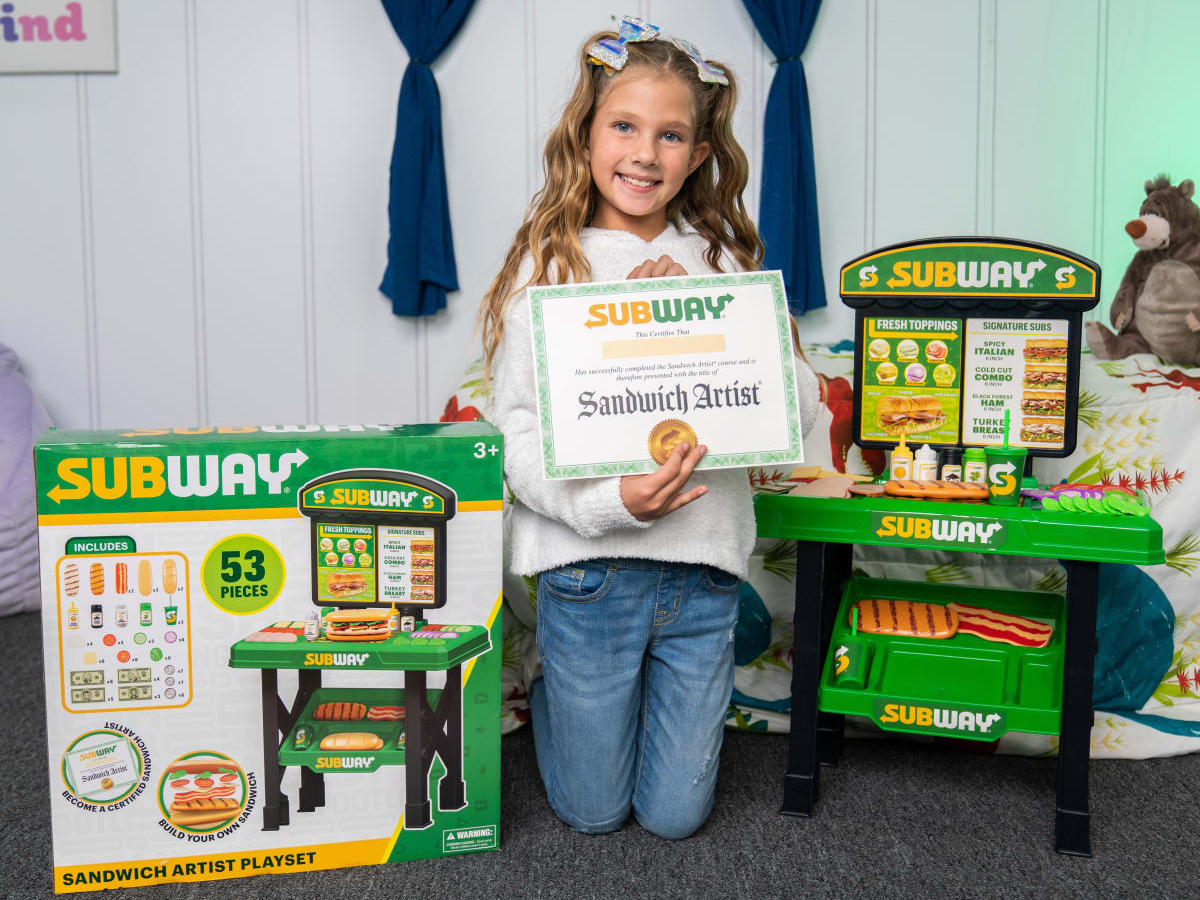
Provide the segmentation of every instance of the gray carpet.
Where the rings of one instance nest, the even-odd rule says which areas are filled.
[[[358,869],[128,889],[109,898],[257,897],[287,900],[382,897],[457,900],[476,898],[621,898],[630,897],[813,898],[1130,897],[1196,898],[1200,892],[1195,866],[1200,850],[1200,756],[1144,761],[1096,761],[1091,768],[1093,859],[1062,857],[1052,851],[1055,768],[1054,760],[982,756],[900,741],[848,740],[840,767],[825,771],[817,818],[795,819],[778,815],[787,751],[786,736],[729,733],[725,741],[714,813],[698,834],[678,844],[657,839],[633,824],[615,834],[589,838],[569,831],[550,811],[538,779],[530,730],[526,728],[503,739],[501,849],[495,852]],[[38,618],[28,615],[0,619],[0,646],[5,647],[5,728],[0,729],[0,757],[9,763],[0,784],[4,879],[0,895],[11,899],[51,895],[51,854],[40,655],[13,651],[38,645]]]

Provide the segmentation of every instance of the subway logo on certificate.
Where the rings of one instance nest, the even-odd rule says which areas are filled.
[[[790,321],[779,271],[531,287],[529,293],[545,476],[553,479],[641,473],[656,470],[680,442],[709,448],[698,468],[720,468],[796,463],[803,457]]]

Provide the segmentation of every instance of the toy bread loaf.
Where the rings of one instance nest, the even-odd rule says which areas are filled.
[[[89,577],[90,589],[92,594],[98,596],[104,593],[105,583],[104,569],[102,563],[92,563],[89,569]]]
[[[331,702],[319,704],[313,714],[313,719],[320,721],[354,721],[361,720],[366,714],[366,706],[360,703],[346,702]]]
[[[383,748],[383,741],[378,735],[367,732],[342,732],[328,735],[322,739],[319,746],[323,750],[378,750]]]
[[[65,592],[68,597],[74,597],[78,594],[80,585],[79,576],[79,572],[77,566],[73,562],[68,564],[64,567],[63,574],[63,581]]]
[[[151,562],[147,559],[139,560],[138,569],[138,587],[139,593],[143,596],[150,596],[153,586],[153,576]]]
[[[218,797],[185,801],[176,801],[171,804],[169,814],[170,821],[177,825],[192,826],[223,821],[236,815],[242,806],[239,802],[231,798]]]
[[[906,497],[917,497],[942,500],[982,500],[987,498],[988,494],[986,486],[973,482],[963,482],[940,480],[890,480],[885,485],[886,493],[893,496]]]
[[[958,629],[958,615],[951,608],[939,604],[887,599],[871,599],[857,602],[854,607],[858,612],[858,631],[870,633],[945,639],[953,636]]]
[[[178,586],[177,567],[175,560],[170,558],[162,560],[162,578],[163,590],[169,594],[173,594],[176,590]]]

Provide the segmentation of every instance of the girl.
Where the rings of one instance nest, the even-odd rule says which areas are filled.
[[[546,185],[535,195],[479,314],[487,371],[494,381],[493,421],[505,435],[505,473],[514,498],[510,542],[512,572],[538,576],[537,642],[544,675],[529,689],[538,762],[552,809],[576,830],[594,834],[619,829],[631,810],[643,827],[665,838],[686,838],[702,824],[711,809],[726,710],[731,693],[738,584],[756,540],[748,475],[742,468],[706,471],[702,481],[691,476],[707,448],[680,444],[658,471],[644,475],[559,481],[543,479],[528,304],[524,289],[530,285],[757,269],[763,248],[741,200],[749,166],[731,131],[737,87],[724,68],[702,59],[695,48],[635,19],[622,19],[620,37],[605,31],[583,45],[575,89],[545,148]],[[798,364],[802,420],[813,422],[819,389],[810,368]]]

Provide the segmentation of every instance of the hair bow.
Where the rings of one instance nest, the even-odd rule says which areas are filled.
[[[652,41],[658,39],[661,29],[635,16],[623,16],[619,22],[617,39],[603,38],[593,43],[588,49],[589,61],[604,68],[611,73],[623,69],[629,59],[626,44],[642,41]],[[664,36],[688,56],[697,67],[699,80],[728,86],[729,82],[724,70],[707,62],[696,46],[681,38],[668,35]]]

